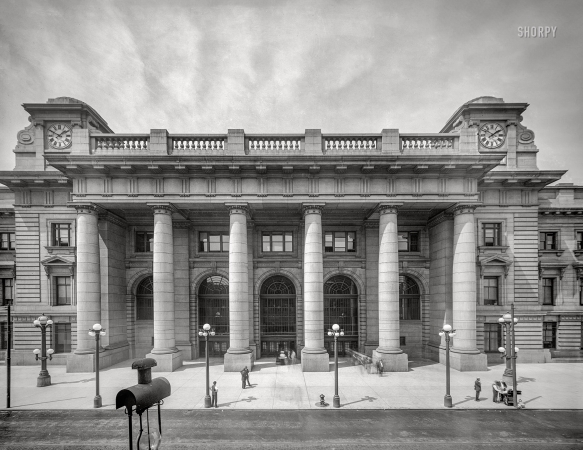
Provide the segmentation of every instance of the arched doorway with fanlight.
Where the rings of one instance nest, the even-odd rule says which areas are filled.
[[[281,350],[288,352],[296,351],[296,291],[294,285],[291,280],[284,276],[277,275],[269,278],[263,282],[260,291],[260,325],[261,357],[277,356]]]
[[[153,294],[153,278],[151,275],[146,277],[137,285],[135,296],[135,341],[135,353],[136,357],[142,357],[151,351],[154,345],[154,321]]]
[[[214,337],[210,338],[208,344],[210,357],[216,357],[223,356],[227,351],[229,344],[229,286],[228,279],[220,275],[213,275],[205,278],[201,283],[198,290],[198,330],[206,323],[210,324],[215,333]],[[199,353],[200,357],[205,357],[205,341],[203,337],[199,337]]]
[[[421,290],[418,283],[412,277],[405,275],[400,275],[399,280],[399,308],[400,330],[400,347],[411,357],[420,356],[422,344],[421,298]]]
[[[327,332],[334,324],[338,324],[345,335],[338,338],[338,356],[345,356],[347,349],[358,350],[358,291],[355,282],[350,278],[343,275],[335,275],[328,279],[324,284],[324,328],[323,332],[325,336],[324,345],[330,355],[334,355],[334,341],[332,337],[328,337]]]

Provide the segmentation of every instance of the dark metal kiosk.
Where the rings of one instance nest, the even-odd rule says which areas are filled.
[[[116,410],[125,406],[129,425],[129,449],[133,450],[132,427],[132,413],[135,412],[140,417],[140,430],[137,442],[138,449],[143,430],[142,421],[142,414],[146,411],[147,418],[148,448],[158,448],[158,444],[150,442],[151,438],[149,427],[148,409],[156,404],[158,408],[158,424],[160,437],[162,433],[161,420],[161,412],[160,407],[163,403],[163,399],[171,395],[171,386],[167,379],[163,377],[152,379],[151,372],[151,368],[157,365],[156,359],[148,358],[133,361],[132,369],[138,369],[138,384],[119,391],[116,396]]]

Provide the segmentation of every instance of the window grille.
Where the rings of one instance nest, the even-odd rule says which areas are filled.
[[[199,325],[201,328],[203,324],[208,323],[215,330],[216,336],[229,335],[229,289],[228,280],[224,277],[216,275],[206,278],[201,284],[198,291],[199,315]]]
[[[324,333],[331,328],[333,324],[338,324],[344,331],[345,336],[358,336],[358,297],[357,288],[354,282],[349,278],[345,276],[334,276],[325,282],[324,287]]]
[[[136,292],[136,320],[154,320],[153,301],[153,277],[148,275],[138,286]]]
[[[54,347],[55,353],[71,353],[71,323],[55,323],[53,326],[53,331]]]
[[[52,246],[71,246],[71,224],[67,223],[52,223]]]
[[[261,335],[295,335],[296,331],[296,305],[295,288],[292,282],[284,276],[274,276],[265,281],[262,286],[260,298],[261,304]]]
[[[402,276],[402,281],[399,285],[400,320],[421,320],[420,295],[419,287],[415,281],[409,277],[405,276]]]

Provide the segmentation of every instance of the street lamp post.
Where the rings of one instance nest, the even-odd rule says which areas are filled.
[[[41,370],[37,379],[37,387],[51,386],[51,378],[47,368],[47,359],[52,360],[53,349],[46,349],[46,332],[47,328],[52,326],[53,321],[49,319],[43,314],[33,321],[33,325],[41,330],[41,349],[34,349],[33,352],[37,361],[41,359]]]
[[[204,324],[202,330],[199,330],[199,336],[205,336],[205,344],[206,366],[206,391],[204,403],[204,408],[211,408],[211,399],[209,389],[210,389],[209,374],[209,357],[208,340],[208,336],[214,336],[215,332],[209,324]]]
[[[518,321],[514,314],[514,304],[512,304],[510,312],[505,313],[502,317],[498,319],[499,323],[505,326],[506,333],[506,337],[505,341],[506,347],[499,347],[499,352],[503,354],[501,357],[506,359],[506,367],[503,376],[504,379],[512,379],[513,399],[513,403],[516,408],[517,406],[517,392],[516,365],[517,353],[520,349],[516,346],[515,335],[515,326]]]
[[[446,346],[446,394],[444,397],[444,406],[451,408],[452,406],[452,398],[450,394],[450,365],[449,361],[450,343],[450,338],[455,336],[455,330],[453,330],[451,325],[445,324],[442,329],[439,333],[440,336],[445,336]]]
[[[338,393],[338,337],[344,335],[343,331],[338,324],[334,324],[331,329],[328,330],[328,336],[334,337],[334,343],[335,365],[335,394],[333,400],[333,407],[338,408],[340,407],[340,401]]]
[[[92,328],[89,331],[89,335],[95,337],[96,346],[95,353],[95,362],[96,384],[96,395],[94,399],[94,408],[100,408],[102,405],[102,399],[99,393],[99,357],[100,343],[99,345],[100,336],[104,336],[106,333],[104,328],[102,328],[100,324],[94,324]]]

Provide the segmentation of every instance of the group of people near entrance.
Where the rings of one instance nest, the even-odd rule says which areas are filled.
[[[279,355],[276,356],[276,365],[280,365],[295,364],[296,360],[296,354],[294,350],[289,351],[281,350],[280,351]]]

